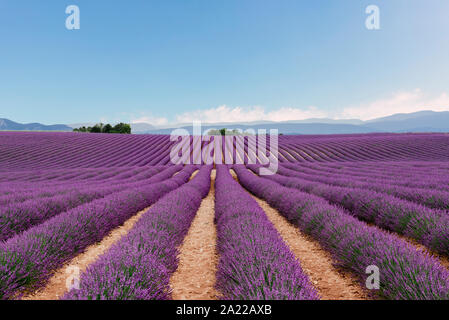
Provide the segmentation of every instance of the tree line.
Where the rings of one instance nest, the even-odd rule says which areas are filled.
[[[127,134],[131,134],[131,128],[130,124],[120,123],[114,126],[107,124],[99,123],[92,127],[85,127],[85,126],[78,128],[73,129],[74,132],[98,133],[110,133]]]
[[[216,129],[209,129],[211,130],[207,131],[207,135],[211,135],[217,136],[221,135],[222,136],[236,136],[240,135],[247,136],[254,136],[252,135],[258,136],[258,133],[254,133],[246,130],[244,131],[240,129],[238,129],[228,130],[227,128],[223,128],[218,130]],[[279,136],[281,136],[284,134],[280,133]]]
[[[218,130],[211,129],[206,133],[209,135],[220,135],[224,136],[237,135],[248,135],[249,133],[237,129],[229,130],[227,128],[223,128]]]

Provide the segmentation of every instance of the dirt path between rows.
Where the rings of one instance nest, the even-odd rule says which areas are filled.
[[[273,208],[266,202],[253,196],[280,234],[284,241],[300,262],[302,268],[309,277],[321,296],[325,300],[364,300],[369,299],[368,295],[363,291],[357,279],[352,274],[336,269],[333,265],[331,255],[326,251],[314,240],[310,237],[301,233],[297,227],[291,224]]]
[[[218,256],[216,250],[216,230],[214,222],[214,216],[215,212],[214,207],[215,192],[214,187],[216,170],[212,170],[211,177],[211,188],[206,198],[202,201],[201,205],[183,242],[179,249],[180,252],[178,268],[171,277],[170,281],[170,285],[172,289],[172,298],[175,300],[211,300],[217,299],[218,294],[214,287],[215,286],[216,272],[218,261]]]
[[[251,195],[258,203],[278,231],[284,241],[299,261],[303,270],[309,277],[323,300],[365,300],[370,299],[367,293],[361,287],[359,282],[356,277],[349,272],[337,269],[333,264],[332,258],[330,253],[322,248],[320,244],[309,236],[304,234],[295,226],[290,223],[275,209],[270,206],[267,202],[252,195]],[[233,170],[230,171],[233,176],[238,182],[237,176]]]
[[[152,207],[148,207],[127,220],[123,225],[113,230],[100,242],[89,246],[84,252],[76,257],[59,269],[55,271],[54,275],[50,279],[45,287],[29,295],[23,297],[22,300],[56,300],[60,298],[68,291],[66,287],[66,281],[70,274],[66,271],[75,268],[79,268],[81,274],[86,270],[88,266],[94,262],[109,249],[112,245],[118,241],[130,231],[145,212],[149,210]]]
[[[53,276],[50,278],[45,287],[38,290],[31,294],[25,295],[21,300],[55,300],[59,299],[68,291],[66,287],[66,281],[70,275],[69,270],[74,270],[74,268],[79,268],[80,275],[84,272],[90,264],[94,263],[100,256],[107,252],[110,247],[117,242],[131,230],[144,213],[152,207],[150,206],[140,211],[129,219],[122,225],[113,230],[99,242],[88,247],[86,249],[83,253],[77,256],[60,268],[54,272]],[[200,170],[196,170],[192,174],[189,180],[193,179]],[[179,172],[174,173],[173,177],[177,175]]]
[[[54,272],[53,276],[49,280],[46,286],[29,295],[25,295],[21,300],[56,300],[61,298],[67,291],[66,281],[70,275],[69,270],[73,270],[78,267],[81,275],[86,270],[89,265],[93,263],[110,248],[113,244],[117,242],[131,230],[144,213],[152,207],[150,206],[140,211],[128,220],[121,226],[113,230],[99,242],[90,246],[81,254],[77,256],[67,263],[62,267]],[[199,170],[197,170],[191,174],[190,181],[197,174]],[[173,177],[177,175],[180,171],[173,174]]]

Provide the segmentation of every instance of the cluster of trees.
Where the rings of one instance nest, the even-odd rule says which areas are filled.
[[[223,129],[216,130],[212,129],[207,132],[208,135],[220,135],[224,136],[239,135],[249,135],[249,133],[238,129],[229,130],[225,128],[221,128]]]
[[[120,123],[114,126],[107,124],[99,123],[92,127],[87,127],[83,126],[83,127],[73,129],[74,132],[79,132],[98,133],[112,133],[127,134],[131,134],[131,128],[130,124]]]
[[[212,135],[216,136],[220,135],[225,136],[235,136],[239,135],[250,136],[254,135],[254,132],[243,131],[239,129],[228,130],[227,128],[223,128],[218,130],[212,129],[207,132],[208,135]],[[281,136],[284,134],[280,133],[279,136]],[[257,136],[258,134],[256,133],[255,135]]]

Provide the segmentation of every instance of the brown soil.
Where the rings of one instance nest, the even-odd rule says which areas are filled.
[[[215,249],[216,241],[216,231],[214,223],[214,194],[215,170],[213,170],[211,177],[211,188],[207,197],[203,200],[195,218],[179,250],[180,251],[178,268],[171,277],[170,282],[172,290],[172,296],[174,300],[210,300],[217,299],[217,293],[214,287],[215,283],[216,270],[218,262],[218,256]]]
[[[189,182],[191,180],[198,174],[199,170],[195,170],[197,171],[194,171],[189,179]]]
[[[145,212],[149,210],[152,207],[148,207],[127,220],[123,225],[113,230],[100,242],[90,246],[81,254],[76,257],[59,269],[55,271],[45,287],[31,294],[23,296],[21,300],[55,300],[60,298],[67,292],[66,281],[69,275],[66,271],[70,268],[78,267],[81,275],[86,270],[88,266],[94,262],[112,246],[130,231]],[[199,171],[198,169],[191,174],[190,180],[194,178]],[[173,176],[177,175],[179,172],[178,170]]]
[[[265,212],[270,220],[276,228],[285,242],[300,262],[302,269],[307,273],[313,284],[323,299],[328,300],[362,300],[369,299],[357,280],[351,273],[336,269],[333,265],[331,255],[326,251],[315,241],[308,236],[301,233],[299,229],[291,224],[266,202],[260,199],[256,198],[255,199]]]
[[[319,243],[308,236],[301,233],[297,227],[289,223],[277,210],[273,208],[266,202],[254,196],[253,196],[278,231],[284,241],[289,247],[299,261],[303,270],[309,277],[323,300],[365,300],[370,299],[368,295],[362,288],[358,280],[349,272],[336,268],[333,263],[330,253],[323,249]],[[233,177],[237,179],[235,172],[231,170]]]
[[[129,232],[140,218],[149,208],[146,208],[138,213],[134,216],[126,221],[123,225],[113,230],[100,242],[90,246],[85,251],[85,252],[79,255],[66,264],[61,268],[55,271],[54,275],[50,279],[45,287],[33,293],[22,298],[24,300],[56,300],[63,296],[67,292],[66,283],[68,276],[66,272],[69,268],[78,267],[80,271],[80,274],[85,271],[88,266],[94,262],[112,246],[112,245],[118,241]]]

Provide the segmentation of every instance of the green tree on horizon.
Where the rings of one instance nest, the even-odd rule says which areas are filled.
[[[86,128],[85,126],[78,128],[73,129],[74,132],[93,133],[108,133],[127,134],[131,134],[131,128],[130,124],[122,123],[122,122],[112,126],[111,124],[107,124],[99,123],[92,127],[88,127]]]

